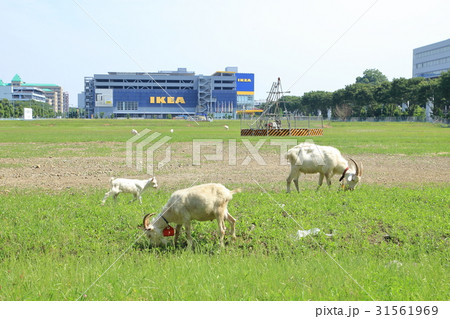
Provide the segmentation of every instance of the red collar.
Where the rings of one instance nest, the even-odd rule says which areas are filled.
[[[346,173],[349,169],[349,167],[347,167],[344,171],[341,177],[340,177],[339,181],[342,181],[344,178]]]

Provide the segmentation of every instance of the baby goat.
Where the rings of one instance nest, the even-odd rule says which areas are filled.
[[[115,179],[113,176],[110,180],[112,186],[110,191],[106,193],[102,201],[102,205],[104,205],[107,198],[113,194],[115,201],[120,193],[130,193],[134,195],[134,199],[129,203],[138,199],[142,205],[142,200],[141,196],[142,192],[150,186],[154,188],[158,187],[157,181],[155,177],[151,177],[150,179],[146,180],[119,178]]]
[[[218,224],[220,240],[220,245],[224,246],[225,225],[224,221],[227,220],[231,227],[232,238],[235,239],[235,220],[229,213],[227,207],[228,203],[232,198],[234,194],[240,192],[240,189],[231,191],[221,184],[210,183],[194,186],[186,189],[182,189],[174,192],[160,213],[150,223],[149,219],[153,214],[148,214],[144,217],[143,222],[146,233],[150,240],[151,244],[156,245],[165,244],[165,238],[163,238],[162,231],[171,223],[177,224],[174,241],[175,245],[183,225],[185,227],[188,243],[188,247],[192,247],[191,226],[191,220],[206,221],[211,221],[216,219]]]

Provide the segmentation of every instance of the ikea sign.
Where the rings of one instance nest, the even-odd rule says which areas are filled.
[[[239,95],[240,93],[238,92],[242,92],[246,94],[252,95],[254,92],[254,74],[252,73],[237,73],[235,74],[236,78],[236,90]]]
[[[179,97],[167,96],[150,96],[149,100],[150,104],[184,104],[186,103],[184,97],[178,96]]]

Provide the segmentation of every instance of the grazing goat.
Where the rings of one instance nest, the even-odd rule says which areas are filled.
[[[315,144],[304,142],[288,150],[286,157],[289,161],[291,165],[291,172],[287,179],[287,192],[289,193],[292,179],[298,192],[299,192],[298,181],[300,173],[309,174],[319,173],[318,190],[322,184],[323,180],[325,176],[328,186],[331,186],[331,177],[336,174],[341,176],[339,180],[342,182],[342,187],[345,189],[353,190],[361,179],[362,173],[362,164],[358,165],[353,159],[349,159],[355,164],[355,171],[349,167],[348,161],[343,157],[338,149],[328,146],[320,146]]]
[[[137,135],[138,133],[138,131],[134,129],[132,129],[131,132],[133,135]]]
[[[224,246],[225,225],[224,221],[227,220],[231,227],[232,238],[235,239],[235,219],[229,214],[227,206],[229,201],[232,199],[232,195],[241,191],[240,189],[231,191],[221,184],[210,183],[179,190],[174,192],[160,213],[150,222],[149,218],[155,214],[147,214],[143,220],[144,229],[151,243],[157,246],[161,244],[166,244],[162,231],[171,223],[176,223],[176,229],[174,243],[175,245],[183,225],[187,235],[188,247],[192,247],[191,226],[191,220],[208,221],[217,220],[219,231],[220,245]]]
[[[110,180],[112,186],[110,191],[106,193],[102,201],[102,205],[104,205],[107,198],[112,195],[114,196],[114,200],[116,201],[117,197],[120,193],[130,193],[134,195],[134,199],[129,203],[138,199],[142,205],[142,200],[141,196],[142,192],[150,186],[154,188],[158,187],[157,181],[155,177],[151,177],[150,179],[146,180],[119,178],[115,179],[113,176]]]
[[[229,126],[228,125],[224,125],[224,128],[227,130],[229,130]]]

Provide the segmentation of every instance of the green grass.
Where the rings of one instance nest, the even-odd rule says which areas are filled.
[[[301,195],[269,191],[270,197],[255,189],[235,196],[229,207],[230,213],[237,218],[237,241],[220,250],[217,243],[216,222],[207,223],[193,222],[195,250],[191,252],[182,248],[152,249],[137,227],[145,213],[160,210],[170,194],[162,189],[144,197],[143,205],[126,203],[129,198],[123,194],[116,205],[111,201],[102,207],[99,202],[103,194],[101,190],[81,191],[65,191],[56,195],[17,189],[0,197],[0,218],[2,225],[0,232],[0,300],[76,300],[117,259],[126,252],[114,265],[86,294],[88,300],[371,300],[371,296],[377,300],[448,300],[448,223],[449,187],[391,188],[364,185],[356,192],[315,191],[307,190]],[[317,227],[323,230],[318,236],[294,239],[300,225],[306,229]],[[330,256],[356,280],[362,289],[332,260]],[[293,218],[288,217],[277,204],[285,204],[284,208]],[[333,233],[331,238],[324,233]],[[185,243],[184,234],[180,240]]]
[[[193,222],[194,251],[185,251],[185,236],[181,235],[181,248],[151,249],[138,226],[146,213],[159,211],[170,196],[170,191],[164,187],[143,196],[143,205],[127,203],[131,195],[120,195],[116,205],[110,200],[103,208],[100,203],[106,189],[86,188],[52,191],[33,188],[7,189],[1,186],[1,169],[21,168],[21,163],[2,163],[0,170],[0,300],[77,300],[81,295],[81,300],[372,300],[449,300],[449,252],[448,248],[450,192],[448,183],[432,185],[401,185],[397,187],[363,185],[353,192],[338,192],[324,188],[315,193],[315,184],[306,182],[302,194],[284,192],[284,179],[260,186],[250,181],[243,185],[226,185],[243,187],[244,192],[235,195],[229,206],[230,213],[237,218],[237,242],[227,242],[225,250],[218,247],[216,222]],[[43,120],[39,121],[0,121],[0,158],[103,156],[122,156],[132,127],[140,131],[146,127],[172,137],[171,142],[191,143],[192,139],[240,139],[238,121],[201,122],[199,127],[194,122],[166,120]],[[409,156],[449,156],[449,129],[425,123],[332,123],[322,137],[313,137],[316,143],[336,146],[348,154],[405,154]],[[322,229],[317,236],[295,240],[295,234],[301,227]],[[225,123],[230,126],[229,132],[222,128]],[[253,144],[260,138],[249,137]],[[263,147],[270,148],[268,141]]]
[[[41,120],[37,121],[0,121],[0,157],[37,157],[44,156],[46,152],[52,156],[81,156],[92,153],[92,156],[108,156],[115,151],[124,151],[126,141],[132,136],[130,131],[134,128],[140,131],[146,128],[171,137],[169,143],[176,142],[190,142],[194,139],[235,139],[241,142],[240,129],[240,121],[233,121],[217,120],[213,122],[195,122],[180,120]],[[332,126],[324,129],[324,135],[311,138],[318,144],[337,146],[343,153],[356,154],[393,154],[450,156],[448,146],[450,139],[450,129],[437,125],[425,123],[342,123],[332,122],[327,124]],[[260,137],[244,137],[255,143]],[[269,141],[279,139],[275,137],[264,137]],[[305,138],[296,137],[297,142],[305,141]],[[229,126],[229,131],[222,128],[225,123]],[[102,142],[101,146],[92,142]],[[174,129],[174,133],[170,134],[170,129]]]

